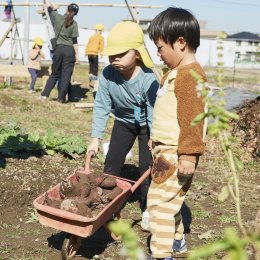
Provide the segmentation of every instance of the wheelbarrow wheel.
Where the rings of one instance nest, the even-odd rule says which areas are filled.
[[[108,233],[114,241],[118,241],[122,240],[122,237],[120,236],[118,236],[110,230],[108,226],[109,222],[103,225],[103,226]],[[114,219],[121,220],[120,212],[118,212],[114,214]]]
[[[82,238],[75,235],[71,235],[69,238],[65,238],[64,242],[63,243],[61,252],[62,258],[64,260],[72,259],[76,254],[81,244],[81,242]]]

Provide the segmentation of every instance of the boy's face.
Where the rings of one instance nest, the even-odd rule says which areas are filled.
[[[177,67],[180,63],[182,59],[182,54],[181,47],[179,43],[179,39],[172,45],[169,44],[164,42],[162,39],[159,39],[155,44],[157,47],[157,54],[160,58],[169,68],[173,69]]]
[[[112,66],[117,70],[121,72],[123,72],[131,69],[135,67],[136,65],[138,56],[135,50],[131,49],[126,52],[111,56],[109,56],[109,61]]]

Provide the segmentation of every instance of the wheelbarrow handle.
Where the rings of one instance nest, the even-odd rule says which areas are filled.
[[[150,174],[151,172],[151,167],[149,167],[143,174],[134,184],[131,188],[131,192],[133,193],[140,185]]]
[[[90,150],[87,154],[85,164],[85,168],[84,170],[86,174],[87,174],[93,173],[93,169],[92,171],[90,164],[91,164],[91,160],[94,156],[95,157],[96,154],[94,150]]]

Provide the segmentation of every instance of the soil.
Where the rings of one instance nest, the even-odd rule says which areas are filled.
[[[260,129],[260,97],[259,95],[256,99],[249,101],[245,102],[242,106],[237,109],[237,113],[240,117],[238,121],[232,123],[234,124],[233,133],[234,134],[240,139],[243,146],[247,151],[251,153],[253,157],[258,158],[260,157],[260,135],[259,137]]]
[[[25,156],[21,154],[13,157],[0,156],[1,165],[5,165],[0,170],[0,260],[18,259],[27,260],[56,260],[61,259],[61,249],[64,240],[69,234],[41,225],[35,218],[35,213],[32,203],[36,198],[77,170],[84,168],[85,156],[79,156],[75,159],[68,158],[59,153],[54,155],[32,154]],[[225,228],[231,226],[238,229],[236,222],[236,211],[234,201],[230,198],[222,204],[217,198],[222,187],[226,185],[227,178],[231,175],[217,140],[213,138],[207,138],[207,151],[201,159],[192,184],[182,211],[187,241],[189,250],[212,242],[222,237]],[[56,130],[83,135],[90,132],[91,113],[85,112],[75,112],[70,104],[57,104],[51,101],[39,104],[36,97],[24,92],[20,89],[5,89],[0,91],[0,106],[1,122],[12,119],[26,127],[30,131],[34,130],[45,131],[47,117]],[[246,228],[251,228],[259,209],[260,191],[259,168],[260,170],[259,158],[253,157],[249,150],[239,146],[238,152],[245,165],[240,177],[241,203],[242,218]],[[126,259],[121,255],[122,249],[122,243],[111,238],[103,227],[91,236],[84,239],[75,260],[86,259],[98,259],[105,260]],[[139,242],[145,253],[148,254],[149,233],[142,231],[140,227],[141,216],[139,208],[139,190],[137,190],[121,211],[121,217],[130,223],[139,237]],[[138,177],[137,172],[138,152],[134,149],[133,156],[122,169],[123,176],[129,179]],[[100,156],[92,160],[92,166],[95,172],[102,172],[103,168],[104,158]],[[213,259],[222,259],[225,254],[221,253]],[[55,111],[55,122],[51,120],[53,111]],[[110,133],[111,128],[105,131]],[[186,259],[185,255],[182,259]]]

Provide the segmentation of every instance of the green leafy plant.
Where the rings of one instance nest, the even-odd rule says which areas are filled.
[[[230,197],[234,200],[236,208],[236,213],[237,221],[241,235],[241,238],[233,228],[227,228],[224,234],[224,238],[204,247],[193,250],[189,255],[189,259],[192,260],[199,259],[211,256],[220,251],[225,251],[227,254],[227,259],[234,260],[245,260],[249,259],[246,251],[246,247],[251,246],[254,250],[256,259],[260,259],[260,234],[247,231],[243,223],[241,215],[240,201],[239,178],[240,173],[243,168],[243,164],[239,158],[235,154],[232,146],[234,139],[229,132],[230,128],[229,124],[230,120],[239,120],[238,114],[225,110],[225,103],[224,99],[225,93],[223,89],[223,62],[219,60],[218,65],[218,86],[220,89],[218,93],[219,97],[217,101],[213,100],[209,92],[209,87],[196,72],[191,71],[191,73],[198,83],[198,89],[199,93],[204,99],[206,101],[207,107],[206,111],[195,118],[192,123],[194,125],[205,119],[210,119],[210,123],[208,126],[208,135],[217,137],[220,143],[230,170],[231,175],[227,180],[227,185],[223,187],[218,197],[219,201],[223,202]],[[218,56],[220,60],[221,60],[223,47],[222,46],[222,37],[221,35],[217,46],[219,51]]]
[[[54,154],[59,152],[64,154],[69,155],[74,158],[75,154],[79,155],[85,153],[87,148],[85,142],[82,138],[78,137],[70,136],[59,136],[53,133],[52,129],[48,129],[44,135],[40,137],[39,133],[35,132],[28,134],[24,134],[22,130],[15,124],[11,124],[7,127],[0,127],[0,154],[6,155],[13,156],[21,152],[25,152],[30,153],[38,151],[43,151],[50,155],[54,155]]]
[[[136,234],[129,223],[126,222],[121,220],[117,220],[119,221],[114,221],[110,223],[109,224],[109,228],[115,235],[119,237],[120,236],[123,242],[124,248],[123,252],[122,250],[122,255],[126,256],[128,260],[140,260],[144,259],[144,255],[143,250],[139,247],[138,242],[138,238]]]
[[[38,223],[38,221],[37,210],[33,208],[29,208],[29,209],[25,214],[26,220],[27,218],[26,223]]]

